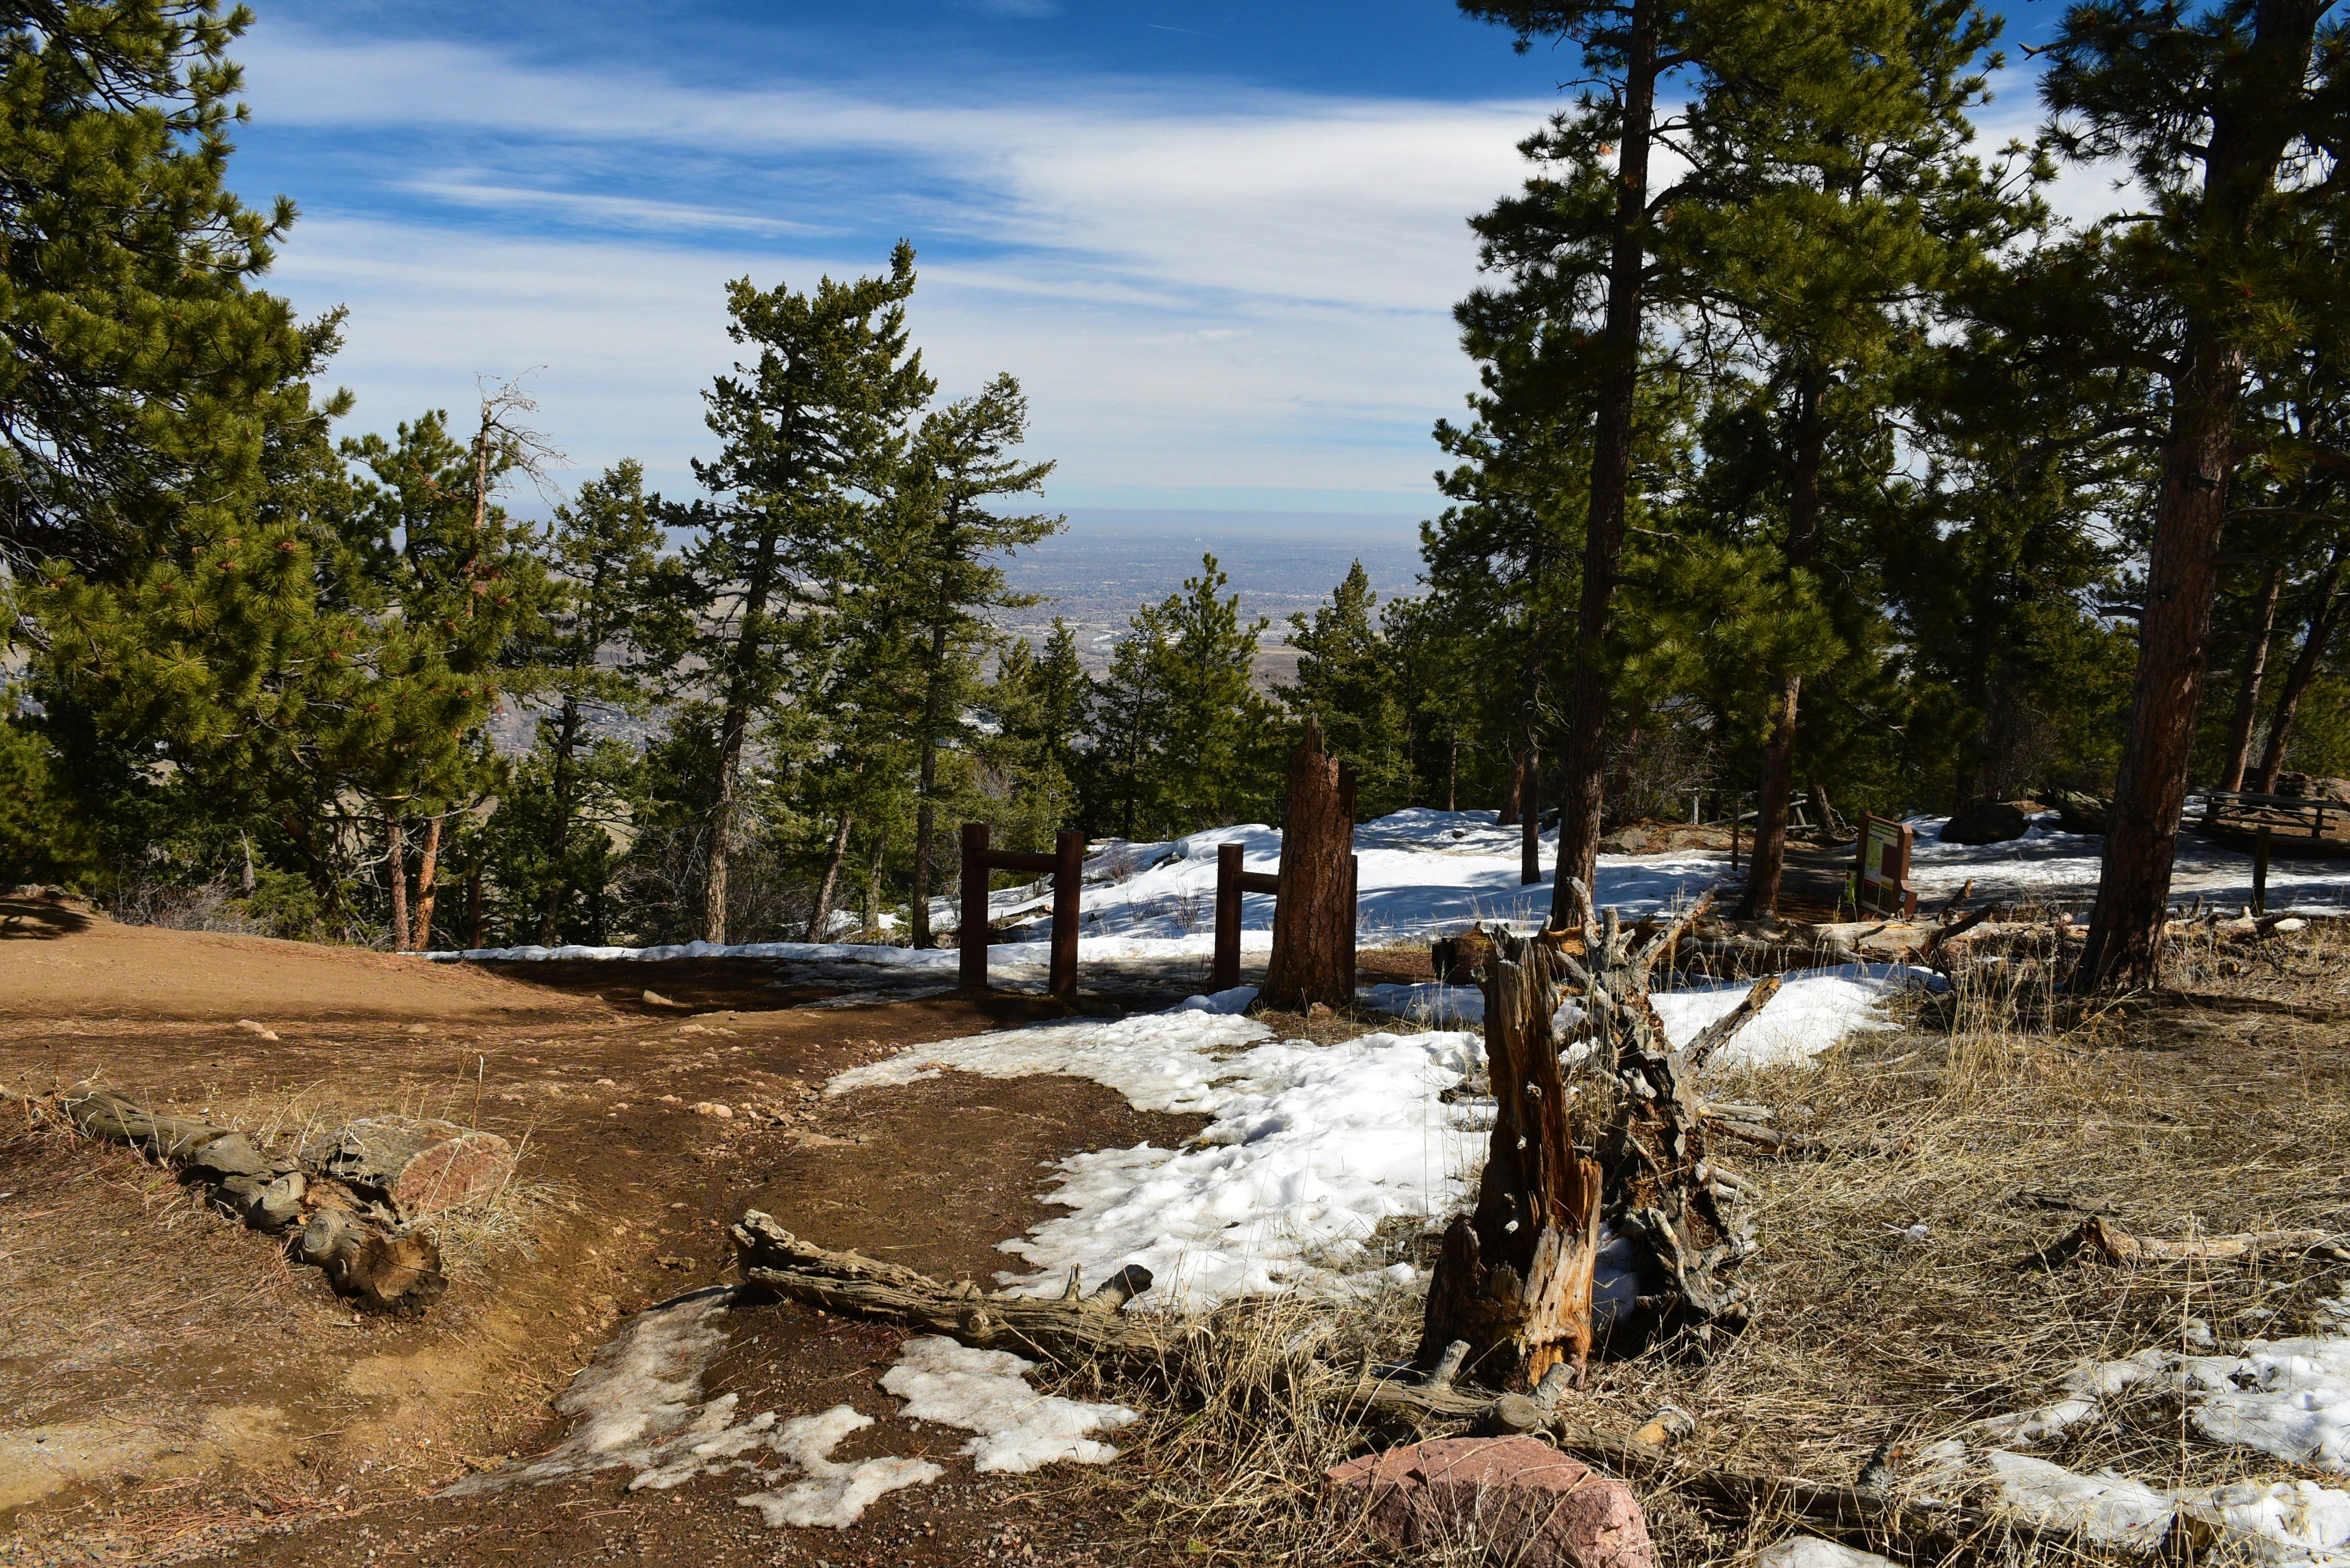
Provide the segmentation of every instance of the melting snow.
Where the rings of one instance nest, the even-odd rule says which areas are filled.
[[[477,1495],[607,1469],[633,1469],[629,1490],[670,1490],[702,1476],[758,1470],[758,1450],[778,1455],[805,1479],[736,1500],[760,1510],[768,1526],[847,1528],[874,1501],[891,1491],[936,1480],[945,1470],[931,1460],[890,1457],[841,1463],[830,1452],[846,1437],[875,1420],[846,1405],[785,1421],[771,1411],[737,1422],[738,1395],[699,1400],[703,1373],[727,1342],[722,1319],[735,1293],[723,1286],[682,1297],[633,1316],[554,1404],[575,1423],[560,1444],[527,1464],[464,1478],[445,1490],[450,1496]],[[963,1448],[982,1471],[1027,1471],[1055,1461],[1107,1463],[1118,1451],[1085,1435],[1138,1420],[1132,1409],[1037,1395],[1023,1379],[1034,1365],[1006,1353],[968,1350],[942,1336],[910,1339],[882,1386],[905,1401],[903,1416],[966,1428],[980,1434]]]
[[[885,1457],[845,1465],[831,1459],[830,1450],[849,1433],[874,1424],[872,1417],[842,1405],[824,1412],[788,1422],[776,1435],[772,1446],[808,1477],[778,1490],[754,1493],[737,1498],[738,1505],[759,1508],[768,1529],[790,1526],[844,1529],[858,1521],[868,1504],[890,1491],[933,1481],[945,1472],[931,1460]]]
[[[1119,1406],[1080,1402],[1035,1393],[1024,1379],[1035,1364],[1009,1353],[969,1348],[946,1336],[925,1336],[907,1341],[898,1364],[881,1378],[884,1389],[904,1401],[903,1417],[962,1428],[978,1434],[962,1447],[981,1473],[1023,1473],[1060,1459],[1097,1465],[1117,1458],[1117,1449],[1087,1438],[1087,1433],[1126,1426],[1139,1418],[1137,1412]]]

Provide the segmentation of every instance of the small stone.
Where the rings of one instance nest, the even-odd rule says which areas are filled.
[[[1657,1559],[1639,1505],[1628,1488],[1529,1436],[1439,1439],[1358,1459],[1327,1472],[1334,1488],[1366,1511],[1372,1523],[1406,1545],[1436,1547],[1480,1540],[1493,1558],[1523,1568],[1656,1568]]]
[[[730,1120],[735,1114],[731,1106],[722,1103],[706,1101],[696,1103],[691,1108],[692,1114]]]
[[[235,1023],[236,1027],[256,1035],[265,1041],[276,1041],[279,1037],[265,1024],[251,1019],[238,1019]]]

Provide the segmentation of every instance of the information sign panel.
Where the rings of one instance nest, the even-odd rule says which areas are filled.
[[[1915,831],[1902,823],[1863,815],[1855,888],[1856,905],[1861,912],[1911,917],[1917,912],[1918,896],[1908,882]]]

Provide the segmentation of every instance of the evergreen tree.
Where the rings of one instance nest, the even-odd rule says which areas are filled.
[[[722,443],[717,458],[694,463],[696,478],[720,499],[681,515],[698,534],[664,587],[668,612],[648,632],[680,680],[707,679],[715,689],[718,717],[713,794],[703,826],[701,937],[714,943],[727,940],[730,867],[745,751],[754,730],[792,681],[791,631],[795,611],[809,604],[821,557],[867,524],[889,483],[905,444],[904,425],[934,389],[907,341],[903,306],[914,287],[913,250],[900,242],[888,276],[839,284],[823,277],[813,294],[756,289],[747,278],[729,285],[730,338],[756,350],[756,359],[716,379],[706,397],[708,426]]]
[[[570,938],[604,941],[606,891],[616,864],[610,833],[623,826],[639,770],[635,748],[598,726],[647,711],[652,694],[642,671],[631,666],[629,642],[646,607],[662,539],[659,498],[645,496],[640,464],[624,459],[554,510],[545,550],[559,590],[535,655],[542,701],[552,704],[536,721],[531,753],[521,761],[494,819],[499,882],[514,906],[514,923],[532,940],[549,946]]]
[[[2082,246],[2088,319],[2128,320],[2141,328],[2115,342],[2117,362],[2151,366],[2168,392],[2147,410],[2160,448],[2161,472],[2152,502],[2138,664],[2095,911],[2075,981],[2084,986],[2153,984],[2205,669],[2230,472],[2236,465],[2247,379],[2257,366],[2319,344],[2339,348],[2347,191],[2337,167],[2350,131],[2340,38],[2318,34],[2332,0],[2236,0],[2206,7],[2178,0],[2092,0],[2071,7],[2048,50],[2043,88],[2057,151],[2083,162],[2127,164],[2145,209],[2108,223]]]
[[[273,439],[317,417],[304,381],[332,347],[335,321],[301,327],[285,302],[255,287],[296,215],[282,197],[266,214],[245,208],[224,184],[242,76],[224,53],[251,19],[242,5],[224,15],[215,0],[19,0],[0,21],[0,567],[21,573],[54,558],[107,581],[138,575],[149,551],[192,538],[224,536],[251,523]]]
[[[893,526],[885,559],[875,563],[877,574],[910,609],[915,641],[910,664],[920,694],[912,733],[918,769],[910,905],[914,946],[930,945],[929,910],[941,792],[940,760],[942,750],[972,751],[979,655],[1002,642],[986,612],[1032,605],[1036,597],[1011,590],[999,562],[1018,548],[1032,545],[1066,525],[1057,515],[998,514],[988,504],[1038,492],[1054,464],[1020,462],[1010,455],[1024,440],[1027,406],[1015,380],[1000,375],[979,394],[926,416],[899,472],[886,515]]]
[[[1294,714],[1320,721],[1326,751],[1349,770],[1356,787],[1358,814],[1367,820],[1409,805],[1413,794],[1406,711],[1398,691],[1395,662],[1371,616],[1377,598],[1358,558],[1328,603],[1311,617],[1293,613],[1287,642],[1300,652],[1297,680],[1277,693]]]

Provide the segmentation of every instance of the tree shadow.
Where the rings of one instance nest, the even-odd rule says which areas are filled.
[[[92,923],[89,917],[65,905],[38,898],[0,897],[0,940],[57,940],[83,930]]]

